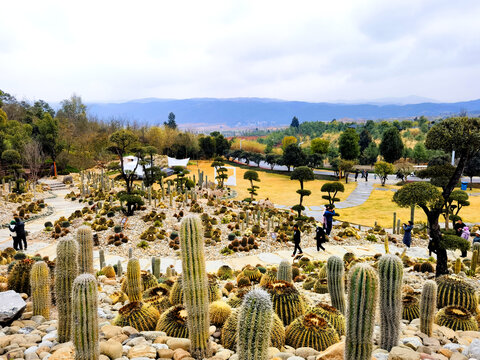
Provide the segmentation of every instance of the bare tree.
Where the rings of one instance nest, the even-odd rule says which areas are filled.
[[[44,163],[45,157],[44,153],[43,153],[41,144],[37,140],[32,140],[25,145],[24,150],[25,151],[24,156],[25,162],[30,172],[30,178],[32,179],[34,186],[36,185],[41,167]]]

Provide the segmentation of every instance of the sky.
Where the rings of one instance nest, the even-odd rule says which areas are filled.
[[[2,19],[0,23],[0,89],[22,99],[56,102],[77,94],[86,102],[117,102],[142,98],[257,97],[320,102],[369,100],[413,95],[448,102],[468,100],[480,98],[480,1],[423,0],[289,1],[276,0],[162,1],[88,1],[18,1],[2,2]]]

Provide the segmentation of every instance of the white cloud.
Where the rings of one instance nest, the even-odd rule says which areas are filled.
[[[0,24],[0,88],[21,98],[41,98],[56,102],[76,92],[86,101],[112,101],[148,97],[171,98],[206,97],[266,97],[299,100],[324,101],[416,95],[447,101],[480,98],[478,87],[480,45],[478,41],[480,5],[477,1],[419,0],[388,1],[378,0],[324,2],[314,1],[217,1],[159,1],[15,1],[2,4],[2,20]]]

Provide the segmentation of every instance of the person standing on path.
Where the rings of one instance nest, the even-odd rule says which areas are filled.
[[[326,208],[326,210],[323,215],[324,217],[324,226],[326,234],[329,235],[331,231],[333,223],[333,216],[335,215],[335,211],[334,211],[332,206],[330,205],[329,204]]]
[[[326,250],[323,246],[322,244],[328,241],[326,237],[326,234],[324,228],[319,224],[318,223],[316,229],[316,233],[315,240],[316,238],[317,251],[321,251],[319,250],[321,249],[325,251]]]
[[[17,237],[16,234],[15,235],[11,235],[13,240],[13,248],[16,250],[22,250],[21,245],[21,243],[19,248],[19,242]],[[14,233],[15,231],[15,224],[16,224],[15,220],[12,220],[10,223],[9,228],[10,232]]]
[[[15,224],[12,231],[16,233],[17,242],[20,249],[21,250],[28,250],[27,249],[27,244],[25,228],[25,224],[21,220],[19,217],[15,217]],[[23,243],[23,249],[22,248],[22,241]]]
[[[357,182],[357,180],[359,172],[357,168],[355,171],[355,175],[354,179],[355,177],[355,182]]]
[[[293,236],[294,246],[294,251],[292,255],[292,257],[295,257],[297,249],[299,250],[299,254],[303,254],[303,252],[300,246],[301,236],[301,234],[297,224],[295,225],[294,226],[294,232]]]
[[[466,226],[460,218],[459,220],[457,220],[454,226],[454,230],[455,230],[457,236],[462,237],[463,230],[465,227]],[[462,250],[461,257],[463,257],[463,258],[467,256],[467,251]]]
[[[368,171],[365,171],[365,181],[368,182],[368,173],[369,175]]]
[[[411,242],[411,232],[413,228],[413,224],[412,221],[408,221],[408,225],[404,223],[403,226],[404,234],[403,239],[403,243],[409,248],[410,248]]]
[[[480,230],[477,230],[475,233],[475,237],[473,239],[473,243],[478,243],[476,242],[480,243]]]

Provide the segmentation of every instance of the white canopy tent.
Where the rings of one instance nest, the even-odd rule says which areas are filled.
[[[173,168],[174,166],[178,166],[187,167],[189,160],[189,158],[183,159],[177,159],[169,157],[167,157],[168,159],[168,166],[169,168]]]

